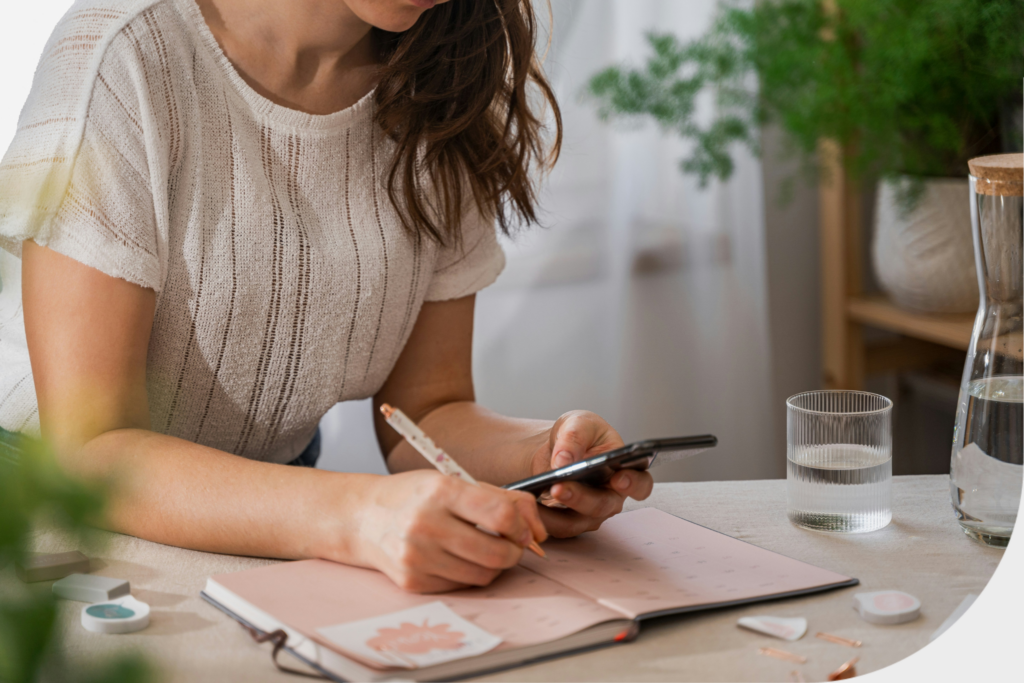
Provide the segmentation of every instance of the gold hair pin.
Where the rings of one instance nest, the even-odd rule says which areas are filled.
[[[758,653],[764,655],[800,664],[806,663],[807,659],[806,657],[774,648],[768,647],[759,648]]]
[[[849,639],[839,636],[823,632],[818,632],[815,637],[833,643],[843,645],[849,647],[858,648],[862,646],[862,641],[858,640]]]

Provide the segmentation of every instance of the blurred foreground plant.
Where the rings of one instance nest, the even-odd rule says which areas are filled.
[[[62,472],[49,451],[40,443],[0,431],[0,681],[23,683],[34,681],[54,681],[73,683],[141,683],[153,678],[151,669],[140,656],[129,655],[98,664],[84,665],[67,657],[56,640],[56,607],[49,583],[23,584],[15,577],[13,564],[27,557],[32,533],[41,523],[59,529],[69,537],[83,542],[88,522],[97,518],[103,507],[102,491],[88,487],[70,478]]]

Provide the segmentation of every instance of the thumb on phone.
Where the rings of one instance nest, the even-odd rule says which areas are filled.
[[[560,417],[552,427],[550,434],[552,455],[550,465],[551,469],[558,469],[587,458],[589,448],[599,443],[602,436],[595,420],[588,419],[589,414],[581,412],[571,412]]]

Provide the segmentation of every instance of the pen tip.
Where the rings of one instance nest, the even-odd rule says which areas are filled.
[[[536,541],[532,541],[528,548],[530,550],[543,559],[547,559],[546,554]]]
[[[389,404],[385,403],[380,406],[380,411],[386,418],[390,418],[394,412],[394,408],[392,408]]]

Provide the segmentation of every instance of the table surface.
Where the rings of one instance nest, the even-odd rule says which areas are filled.
[[[508,681],[674,680],[679,681],[789,681],[791,671],[799,669],[807,681],[820,681],[843,662],[859,654],[858,673],[880,669],[919,650],[968,593],[980,593],[993,573],[1003,552],[973,543],[961,531],[950,508],[947,476],[915,476],[893,478],[894,518],[888,528],[867,534],[841,535],[807,531],[793,526],[786,518],[785,480],[742,481],[658,484],[648,501],[630,503],[629,508],[655,507],[751,543],[861,580],[861,585],[810,596],[666,618],[643,624],[637,641],[492,674],[481,680]],[[166,681],[293,681],[297,678],[279,672],[270,664],[269,645],[257,646],[237,624],[198,597],[208,576],[270,564],[270,560],[210,554],[166,546],[123,535],[100,533],[106,541],[93,552],[95,573],[130,580],[134,596],[151,605],[151,625],[140,633],[114,636],[89,633],[78,624],[82,603],[60,601],[59,634],[62,650],[86,660],[126,651],[142,651],[158,664]],[[920,598],[923,615],[913,623],[876,627],[861,620],[851,605],[854,592],[899,588]],[[763,614],[808,618],[808,634],[796,642],[785,642],[736,627],[738,617]],[[72,549],[65,538],[53,532],[41,532],[34,538],[36,551],[57,552]],[[807,663],[798,665],[757,654],[761,646],[771,646],[807,656]],[[814,638],[819,630],[864,642],[857,650]]]

